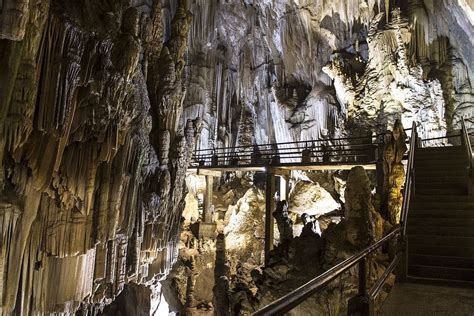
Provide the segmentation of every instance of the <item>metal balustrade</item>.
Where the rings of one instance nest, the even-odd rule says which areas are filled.
[[[375,162],[378,157],[378,148],[381,143],[379,135],[375,136],[343,138],[339,138],[323,140],[307,141],[287,142],[275,144],[258,144],[247,146],[239,146],[197,150],[193,156],[191,162],[191,167],[224,167],[247,166],[265,166],[270,165],[274,166],[316,164],[326,164],[357,163],[364,164]]]

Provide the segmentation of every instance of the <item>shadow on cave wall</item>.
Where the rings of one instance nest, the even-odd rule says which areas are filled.
[[[229,315],[229,304],[230,306],[229,297],[229,268],[226,264],[227,260],[226,255],[226,247],[225,236],[223,233],[219,233],[217,237],[216,244],[216,257],[214,273],[215,280],[215,284],[213,289],[214,297],[214,302],[215,310],[214,315],[218,316],[222,316]]]
[[[147,287],[143,285],[138,285],[133,283],[129,283],[124,286],[123,291],[118,295],[112,304],[106,306],[103,312],[98,315],[102,316],[146,316],[150,315],[151,303],[151,290]]]

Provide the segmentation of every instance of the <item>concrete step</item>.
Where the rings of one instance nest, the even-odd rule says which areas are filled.
[[[429,209],[413,209],[409,211],[409,219],[418,218],[439,218],[443,219],[447,218],[456,219],[460,218],[463,219],[474,219],[474,210],[451,210]]]
[[[417,277],[431,279],[449,280],[464,281],[474,281],[474,269],[462,269],[456,268],[438,267],[422,265],[408,265],[407,275],[413,277]]]
[[[444,183],[448,184],[453,183],[467,183],[468,181],[468,176],[467,174],[459,175],[441,175],[434,177],[430,175],[424,174],[417,174],[415,169],[415,182],[418,186],[418,184],[433,183],[431,182],[440,183]]]
[[[426,164],[436,164],[443,165],[447,164],[458,165],[466,164],[467,163],[466,158],[466,154],[463,154],[459,153],[459,154],[437,155],[416,155],[415,153],[414,162],[415,166]]]
[[[431,179],[435,179],[448,176],[466,176],[468,175],[468,171],[467,167],[462,169],[454,168],[444,168],[436,167],[434,168],[431,167],[427,168],[416,168],[415,171],[415,181],[418,176],[423,178],[424,177],[430,177]]]
[[[434,255],[441,256],[456,257],[474,259],[474,247],[449,246],[432,245],[418,244],[408,243],[408,255],[414,254],[427,255]]]
[[[465,159],[465,154],[464,150],[449,150],[447,151],[420,151],[416,151],[415,154],[415,158],[414,156],[415,161],[420,159],[425,160],[440,160],[449,159],[449,158],[457,160],[458,159]]]
[[[467,164],[466,158],[466,154],[459,154],[451,155],[453,154],[450,154],[446,155],[415,155],[414,160],[414,167],[419,166],[425,164],[430,164],[446,165],[450,164],[457,165]]]
[[[430,235],[424,234],[421,231],[420,234],[412,234],[408,235],[408,243],[411,247],[411,245],[417,245],[440,246],[465,247],[474,247],[474,237],[456,236],[448,236]]]
[[[442,210],[447,211],[452,209],[455,210],[464,210],[468,211],[473,209],[474,205],[474,203],[470,202],[445,202],[433,201],[431,202],[411,202],[410,205],[410,210]]]
[[[414,162],[415,164],[419,162],[434,163],[466,163],[466,155],[464,152],[446,153],[441,153],[427,154],[415,153]]]
[[[422,155],[424,154],[429,155],[438,154],[455,153],[464,152],[464,150],[463,146],[445,146],[441,147],[433,147],[417,148],[415,152],[415,156],[418,154]]]
[[[432,161],[428,161],[423,163],[415,164],[415,174],[420,173],[420,171],[425,172],[432,172],[439,171],[439,169],[456,171],[461,170],[465,171],[468,167],[467,163],[459,163],[454,164],[448,163],[441,164],[435,163],[430,162]]]
[[[407,235],[414,234],[419,234],[421,231],[425,234],[441,236],[457,236],[474,237],[474,231],[473,227],[463,227],[435,226],[423,225],[423,220],[421,221],[422,225],[410,225],[410,221],[409,219],[407,229]]]
[[[422,202],[432,202],[434,201],[444,203],[474,203],[474,195],[460,194],[458,195],[417,195],[412,198],[411,202],[415,203]]]
[[[407,227],[436,226],[440,228],[447,227],[468,227],[474,230],[474,219],[456,218],[413,218],[409,216],[407,223]]]
[[[414,163],[420,162],[437,163],[466,163],[467,158],[465,151],[455,151],[457,152],[451,152],[429,153],[425,153],[415,152]]]
[[[426,186],[420,185],[416,185],[415,188],[415,196],[422,195],[467,195],[468,193],[468,189],[466,184],[462,187],[457,186],[444,188],[426,188]]]
[[[415,254],[410,254],[408,257],[408,265],[419,265],[430,266],[447,267],[465,269],[472,269],[474,266],[474,259],[466,258],[453,257],[441,256],[423,255]]]
[[[463,178],[458,182],[448,183],[443,181],[441,182],[436,182],[432,181],[428,182],[422,182],[416,181],[415,184],[415,189],[441,189],[450,188],[463,189],[467,188],[467,177],[464,181]]]

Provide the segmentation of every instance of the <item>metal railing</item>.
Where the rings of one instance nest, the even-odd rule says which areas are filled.
[[[463,118],[461,134],[453,135],[421,140],[418,135],[416,122],[413,122],[409,142],[409,149],[406,178],[404,186],[402,210],[401,211],[400,226],[380,240],[356,254],[333,267],[322,274],[311,280],[284,296],[253,314],[258,316],[269,315],[280,315],[289,311],[300,304],[312,295],[323,289],[330,282],[357,264],[359,273],[358,277],[359,281],[358,292],[357,296],[349,300],[348,307],[349,314],[368,315],[374,315],[374,303],[382,288],[386,281],[397,267],[405,254],[405,250],[403,246],[406,234],[407,221],[411,196],[414,192],[415,177],[414,162],[416,149],[421,147],[422,142],[454,137],[461,137],[463,146],[465,146],[471,173],[474,167],[473,153],[468,133]],[[367,274],[366,259],[371,253],[396,236],[398,236],[399,245],[398,250],[394,257],[382,275],[368,292],[366,282]]]
[[[403,196],[403,200],[400,219],[402,230],[402,239],[406,234],[406,227],[410,201],[412,192],[414,187],[415,174],[414,167],[414,161],[416,148],[418,148],[420,144],[415,120],[412,124],[412,128],[410,138],[409,152],[407,166],[404,188]]]
[[[268,144],[258,144],[246,146],[222,147],[218,148],[197,150],[191,160],[191,167],[253,166],[260,166],[285,164],[344,163],[348,162],[353,163],[366,163],[375,162],[377,158],[377,148],[381,142],[378,139],[380,135],[374,135],[376,136],[339,138],[320,140],[274,143]]]
[[[327,284],[354,266],[358,264],[359,281],[358,294],[349,304],[359,305],[359,312],[363,315],[369,315],[370,306],[378,295],[383,285],[396,267],[402,255],[398,252],[379,280],[374,285],[369,292],[367,289],[367,274],[366,257],[393,238],[399,236],[401,229],[397,228],[378,241],[354,255],[345,260],[313,279],[296,289],[253,314],[257,316],[280,315],[293,309],[312,295],[323,289]]]
[[[469,173],[471,177],[473,174],[473,169],[474,165],[472,148],[470,140],[470,136],[467,130],[465,123],[465,117],[463,117],[461,121],[461,130],[462,144],[465,148],[468,161],[468,163]]]
[[[461,138],[463,134],[454,134],[452,135],[448,135],[436,137],[426,138],[420,140],[420,142],[419,146],[422,147],[440,147],[453,146],[453,142],[455,143],[460,140],[456,140],[456,138]]]
[[[358,295],[349,300],[348,305],[348,310],[350,314],[354,310],[356,314],[363,315],[367,315],[374,314],[374,303],[380,292],[384,284],[396,268],[403,257],[403,248],[400,247],[398,251],[382,275],[375,283],[369,291],[367,291],[367,273],[366,260],[369,255],[388,241],[396,237],[401,241],[406,232],[406,219],[408,212],[410,198],[414,182],[414,159],[415,151],[420,145],[420,141],[418,136],[416,123],[413,121],[411,131],[408,160],[407,174],[406,178],[401,218],[402,225],[375,243],[333,267],[325,272],[253,314],[257,316],[270,315],[281,315],[297,306],[311,296],[321,290],[330,282],[356,265],[358,265]]]

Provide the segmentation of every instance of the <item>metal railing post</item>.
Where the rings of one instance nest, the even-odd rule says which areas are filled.
[[[347,314],[349,316],[368,316],[370,308],[370,301],[367,292],[367,272],[366,257],[362,257],[358,263],[358,295],[349,299],[348,303]]]
[[[366,297],[367,295],[366,276],[367,276],[366,259],[365,257],[360,260],[360,261],[358,265],[358,276],[359,280],[358,285],[358,293],[360,297]]]

